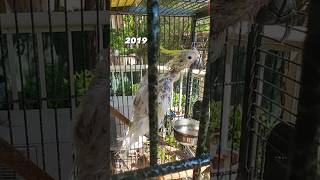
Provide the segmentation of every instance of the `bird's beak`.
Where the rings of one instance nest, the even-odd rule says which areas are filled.
[[[205,67],[204,62],[202,59],[203,58],[198,58],[191,66],[190,68],[195,69],[201,69],[205,68],[204,65]]]

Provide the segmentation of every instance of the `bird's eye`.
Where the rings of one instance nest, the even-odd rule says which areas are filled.
[[[192,57],[190,56],[188,56],[188,59],[192,59]]]

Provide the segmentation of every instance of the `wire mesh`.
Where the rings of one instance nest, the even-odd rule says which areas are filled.
[[[161,15],[178,16],[191,16],[197,13],[198,10],[206,6],[207,6],[207,0],[161,0],[163,1],[159,1],[159,14]],[[147,14],[147,0],[116,0],[111,2],[111,11],[120,12],[122,12],[134,14]]]
[[[49,0],[45,1],[33,1],[9,1],[3,7],[0,3],[0,35],[1,73],[0,80],[1,96],[0,127],[1,137],[22,150],[28,158],[56,179],[68,179],[75,156],[72,152],[72,121],[93,77],[92,70],[102,54],[106,37],[104,27],[109,25],[106,19],[110,19],[110,41],[112,42],[110,52],[110,105],[128,120],[132,118],[133,100],[143,76],[148,72],[147,43],[142,43],[147,36],[147,0],[119,0],[111,1],[111,11],[108,15],[105,1],[90,1],[82,0],[78,2]],[[250,156],[244,158],[244,164],[249,166],[250,175],[258,179],[266,179],[270,173],[275,174],[270,165],[270,152],[276,153],[276,165],[287,166],[286,153],[270,140],[278,139],[282,145],[290,137],[274,131],[281,125],[291,130],[295,123],[300,82],[301,60],[301,48],[306,30],[302,27],[306,20],[302,18],[293,26],[285,26],[292,31],[285,41],[281,42],[278,33],[286,31],[284,26],[265,26],[262,32],[251,33],[257,38],[248,38],[250,31],[248,22],[242,22],[227,31],[224,56],[211,64],[211,74],[208,87],[210,91],[208,138],[206,136],[206,147],[211,155],[211,164],[201,164],[202,177],[216,179],[235,179],[238,173],[243,173],[237,169],[241,164],[241,138],[249,140],[251,147],[244,146],[245,150],[251,149]],[[210,17],[199,17],[199,13],[207,9],[208,2],[203,0],[162,0],[160,4],[159,12],[160,18],[160,28],[159,45],[167,49],[178,50],[196,47],[200,52],[203,60],[208,64]],[[165,167],[166,163],[182,163],[195,156],[196,146],[184,146],[175,139],[172,128],[173,119],[189,118],[200,120],[199,109],[203,101],[206,69],[191,69],[183,71],[172,92],[172,100],[165,119],[158,148],[158,163]],[[123,172],[131,173],[149,166],[150,152],[148,138],[144,137],[125,157],[119,157],[118,150],[129,125],[117,117],[111,116],[111,159],[112,173],[116,175]],[[193,170],[181,169],[184,171],[164,175],[163,179],[192,178]],[[159,52],[158,73],[162,74],[168,71],[165,65],[172,57]],[[246,64],[250,60],[250,92],[248,97],[246,91]],[[7,170],[1,166],[0,178],[8,176]],[[245,127],[240,123],[247,121],[251,126]],[[10,175],[15,176],[12,171]]]
[[[272,157],[274,158],[278,158],[277,163],[287,171],[288,165],[288,149],[282,146],[290,146],[286,143],[291,140],[292,136],[290,133],[294,129],[294,125],[297,114],[297,106],[300,83],[301,63],[301,51],[288,48],[288,51],[277,51],[267,50],[261,51],[261,58],[256,64],[257,68],[256,79],[258,86],[254,91],[254,95],[256,98],[256,103],[252,104],[255,109],[254,121],[258,122],[257,128],[253,132],[258,138],[255,162],[255,169],[254,174],[260,179],[269,178],[271,173],[269,169],[264,172],[263,170],[266,165],[270,169],[269,163],[273,161],[269,159],[266,160],[266,156],[271,156],[267,152],[276,151],[279,157]],[[278,135],[280,143],[271,138]],[[284,126],[283,129],[276,130],[280,125]],[[288,135],[283,134],[283,131],[287,131]],[[274,54],[265,53],[270,51]]]
[[[242,158],[245,163],[243,166],[248,170],[243,174],[248,173],[246,178],[253,179],[263,179],[286,178],[289,166],[289,153],[292,146],[293,137],[295,129],[295,121],[297,117],[297,106],[299,98],[300,80],[302,58],[302,46],[305,36],[305,32],[303,26],[301,22],[289,27],[292,33],[281,42],[281,37],[274,32],[284,32],[284,26],[265,26],[261,29],[256,31],[251,31],[251,36],[257,39],[248,42],[248,48],[252,49],[248,55],[251,59],[249,68],[251,71],[246,81],[250,83],[246,86],[249,87],[247,97],[249,97],[248,104],[244,105],[248,108],[246,112],[247,124],[246,131],[248,135],[242,134],[247,137],[249,146],[243,146],[249,150],[247,158]]]
[[[112,52],[118,56],[111,59],[112,64],[111,71],[113,79],[112,82],[120,82],[118,83],[112,83],[112,92],[113,90],[112,104],[116,109],[125,115],[130,119],[132,116],[132,102],[138,87],[134,89],[130,89],[127,93],[122,91],[127,90],[126,86],[133,87],[138,86],[146,72],[147,68],[146,51],[146,44],[131,45],[129,44],[124,47],[121,40],[119,45],[115,44],[113,46]],[[179,50],[180,49],[190,49],[191,41],[190,36],[191,26],[191,18],[186,17],[168,16],[160,16],[160,22],[161,26],[160,33],[160,45],[167,49]],[[114,38],[138,37],[142,38],[146,36],[146,16],[126,14],[111,15],[113,31],[115,33],[120,32],[121,34],[113,35]],[[182,150],[180,150],[171,133],[170,138],[166,138],[167,141],[162,143],[158,150],[159,150],[159,163],[164,163],[187,157]],[[179,116],[183,116],[186,97],[185,93],[186,73],[182,73],[180,80],[176,84],[173,92],[173,98],[171,106],[168,112],[175,113]],[[131,170],[144,167],[148,165],[146,161],[144,165],[138,163],[139,159],[145,158],[148,153],[148,146],[142,144],[142,147],[133,148],[136,151],[140,151],[135,155],[133,154],[126,158],[121,160],[121,163],[125,163],[127,164],[120,167],[126,166],[128,169],[117,167],[115,171],[116,172]],[[162,74],[167,71],[164,65],[171,57],[167,55],[161,55],[158,67],[158,71]],[[128,127],[128,126],[118,121],[116,124],[118,137],[123,137]],[[128,32],[129,30],[124,27],[137,26],[139,28],[131,28],[130,31],[134,30],[134,32]],[[119,166],[119,160],[116,161],[115,166]],[[122,33],[124,28],[127,32]],[[117,145],[113,148],[117,150]],[[127,78],[126,82],[122,81]],[[168,131],[172,132],[172,128]],[[127,57],[129,60],[125,61]],[[118,73],[124,75],[117,75]]]
[[[73,161],[72,144],[72,126],[71,122],[75,115],[75,111],[87,89],[92,76],[91,71],[94,67],[102,46],[103,38],[103,27],[107,22],[108,16],[105,10],[97,4],[83,0],[77,4],[82,8],[76,9],[70,1],[0,1],[6,4],[0,8],[1,66],[1,137],[9,142],[35,164],[55,179],[69,179]],[[13,172],[12,177],[2,177],[4,171],[0,171],[1,179],[22,179]]]

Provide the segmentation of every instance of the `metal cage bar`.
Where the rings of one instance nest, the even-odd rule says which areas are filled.
[[[255,64],[256,59],[254,55],[257,48],[255,47],[258,42],[258,35],[261,30],[261,26],[257,25],[253,25],[249,36],[247,48],[248,52],[246,64],[246,71],[244,95],[243,110],[241,130],[240,156],[239,163],[239,173],[238,177],[241,179],[250,179],[252,168],[253,168],[250,163],[250,158],[253,159],[255,158],[253,154],[251,154],[255,151],[250,149],[251,145],[255,144],[251,141],[256,141],[250,139],[250,132],[253,128],[251,119],[252,107],[251,103],[255,100],[252,100],[253,87],[253,76]]]
[[[149,0],[147,4],[148,10],[148,15],[147,19],[148,25],[148,37],[149,41],[148,48],[148,76],[149,106],[149,121],[150,143],[150,165],[157,165],[157,155],[158,133],[157,135],[158,129],[158,123],[157,112],[158,114],[157,106],[158,102],[157,101],[157,96],[158,94],[156,89],[158,84],[157,83],[157,77],[158,71],[156,66],[159,61],[158,50],[159,52],[159,4],[158,0]]]
[[[209,118],[209,113],[208,115],[209,109],[209,105],[210,99],[212,95],[210,84],[212,76],[212,69],[213,63],[212,56],[213,52],[214,34],[213,23],[214,17],[212,13],[211,15],[210,13],[210,24],[209,41],[208,60],[206,70],[204,86],[203,100],[202,103],[200,121],[198,136],[196,155],[196,157],[200,157],[206,150],[206,146],[205,142],[206,142],[208,126],[209,122],[208,120]],[[195,179],[199,179],[200,173],[200,169],[198,168],[194,170],[193,178]],[[213,2],[215,1],[211,0],[210,3],[215,3]],[[211,9],[210,9],[213,14],[212,7]]]
[[[161,176],[172,173],[194,168],[199,167],[210,164],[210,159],[211,159],[210,155],[206,154],[204,154],[198,157],[184,160],[181,161],[168,163],[160,165],[154,165],[150,167],[133,171],[131,171],[116,175],[112,176],[111,180],[112,179],[124,179],[122,180],[129,179],[139,179],[152,178]]]

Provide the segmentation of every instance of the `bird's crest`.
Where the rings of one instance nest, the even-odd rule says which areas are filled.
[[[177,55],[182,51],[180,50],[170,50],[166,49],[162,46],[160,46],[160,53],[166,54],[169,55]]]

